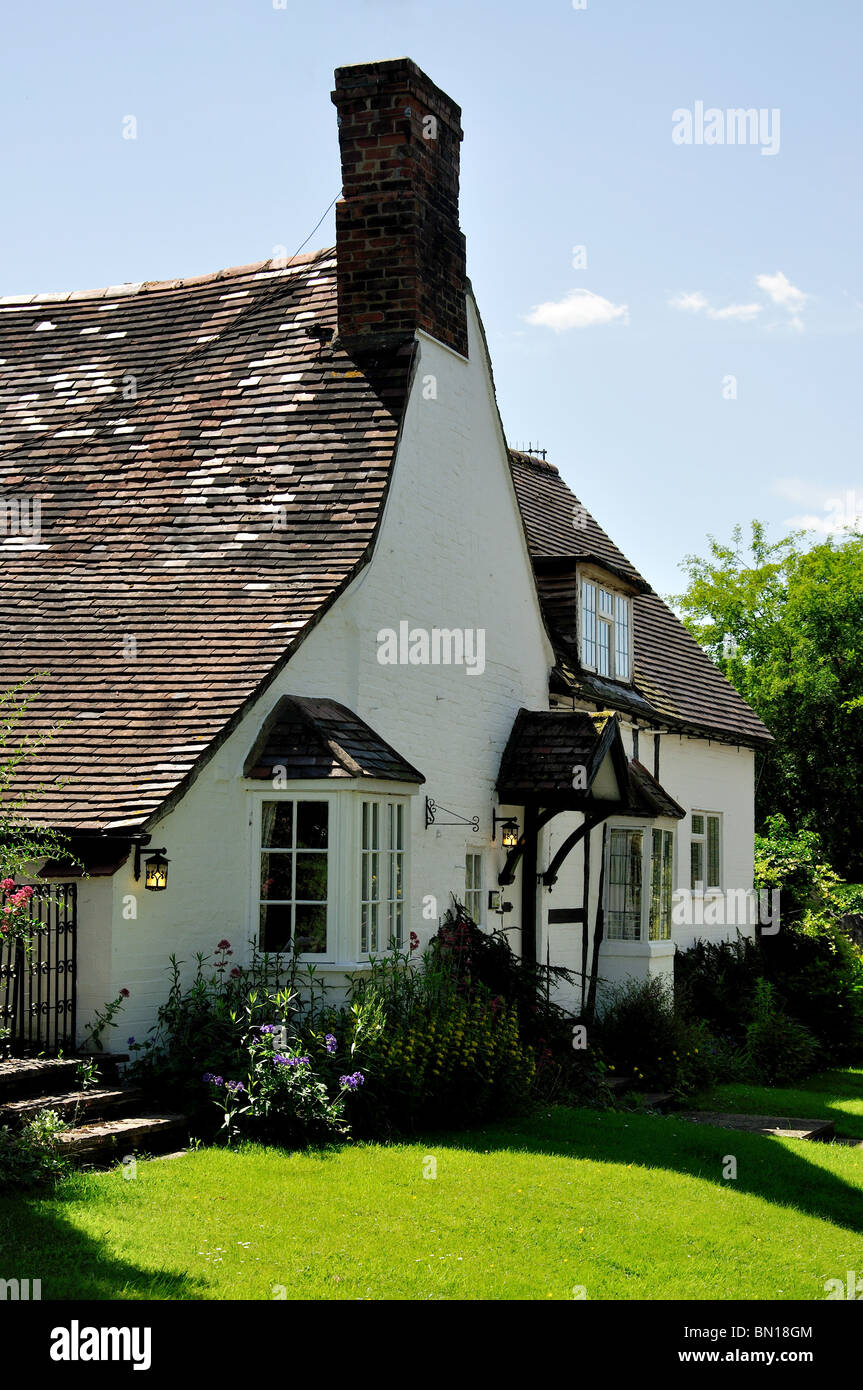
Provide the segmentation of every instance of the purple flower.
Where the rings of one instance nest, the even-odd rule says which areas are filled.
[[[262,1034],[275,1033],[279,1032],[281,1028],[277,1025],[269,1024],[259,1025],[259,1030]]]
[[[127,1040],[127,1046],[131,1047],[135,1044],[135,1040],[134,1036],[130,1036]]]
[[[352,1091],[356,1091],[360,1085],[364,1084],[365,1077],[359,1070],[354,1073],[349,1075],[341,1076],[339,1080],[343,1089]]]
[[[205,1073],[203,1077],[204,1082],[207,1082],[217,1086],[222,1086],[224,1083],[222,1077],[211,1073]]]
[[[306,1065],[310,1064],[310,1058],[307,1056],[295,1057],[279,1054],[275,1054],[273,1059],[276,1063],[293,1067],[300,1065]]]
[[[336,1037],[330,1033],[325,1036],[325,1043],[326,1049],[329,1054],[333,1054],[337,1049],[338,1045]]]
[[[240,1081],[228,1080],[225,1084],[227,1090],[237,1093],[245,1091],[244,1084]]]

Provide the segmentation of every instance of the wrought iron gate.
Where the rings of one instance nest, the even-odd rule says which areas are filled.
[[[12,1029],[6,1047],[12,1056],[74,1050],[76,1018],[77,888],[76,883],[50,884],[34,885],[31,912],[40,925],[34,930],[29,949],[17,942],[0,944],[0,1030]],[[5,1046],[0,1038],[0,1057]]]

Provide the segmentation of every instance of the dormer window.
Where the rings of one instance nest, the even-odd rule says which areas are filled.
[[[580,656],[583,667],[601,676],[620,681],[629,681],[631,677],[631,598],[622,592],[593,577],[582,576],[580,583]]]

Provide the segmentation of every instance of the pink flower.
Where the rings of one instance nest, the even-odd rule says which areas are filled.
[[[410,952],[412,953],[419,948],[420,943],[418,935],[415,931],[410,931]]]
[[[239,967],[234,967],[230,972],[230,978],[236,978],[241,976],[242,972]]]
[[[14,878],[8,877],[0,881],[0,889],[6,892],[10,892],[15,887]]]
[[[230,943],[227,939],[222,939],[217,945],[216,950],[222,951],[230,948]]]
[[[130,997],[130,991],[126,988],[122,988],[119,992],[120,997],[124,999]]]

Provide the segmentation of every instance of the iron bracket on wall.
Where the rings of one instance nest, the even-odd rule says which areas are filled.
[[[440,807],[432,798],[425,796],[425,825],[427,829],[433,825],[465,825],[470,826],[474,834],[479,834],[479,815],[469,818],[463,817],[446,807]],[[439,811],[454,819],[441,821],[437,820]]]

